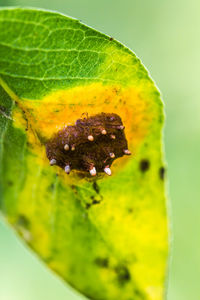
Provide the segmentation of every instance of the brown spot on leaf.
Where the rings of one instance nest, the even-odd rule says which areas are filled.
[[[99,267],[106,268],[109,266],[109,259],[107,258],[97,257],[95,260],[95,262]]]
[[[88,209],[93,205],[95,205],[101,203],[101,202],[103,199],[103,198],[101,195],[99,199],[96,199],[94,195],[93,195],[90,197],[91,201],[92,202],[86,203],[86,209]]]
[[[131,275],[128,269],[125,265],[119,265],[115,268],[116,276],[117,274],[117,279],[120,285],[124,285],[126,283],[131,280]]]
[[[20,226],[21,226],[27,229],[28,227],[29,229],[30,223],[30,222],[27,217],[23,215],[19,215],[17,221],[17,225]]]
[[[161,180],[164,180],[165,174],[166,171],[164,167],[162,167],[164,166],[160,167],[159,172],[159,176]]]
[[[98,185],[96,181],[93,182],[93,187],[96,193],[99,194],[100,192],[99,186]]]
[[[148,159],[142,159],[140,162],[139,166],[141,171],[141,172],[145,172],[149,170],[150,166],[150,163]]]

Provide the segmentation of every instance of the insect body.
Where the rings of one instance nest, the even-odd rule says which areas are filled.
[[[75,125],[66,127],[55,134],[46,144],[46,153],[51,165],[56,165],[64,169],[68,175],[72,169],[85,172],[90,172],[91,176],[95,176],[99,172],[104,172],[108,175],[111,175],[111,171],[110,167],[114,160],[125,155],[130,155],[131,153],[128,149],[127,141],[125,136],[123,123],[119,115],[111,113],[101,113],[93,116],[77,120]]]

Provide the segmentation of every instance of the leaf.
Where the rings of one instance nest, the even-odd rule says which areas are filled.
[[[164,298],[168,249],[168,234],[162,147],[163,107],[159,93],[139,59],[128,49],[113,39],[82,24],[78,21],[57,13],[30,9],[0,9],[0,16],[0,154],[1,160],[0,167],[0,208],[2,213],[26,242],[48,266],[78,290],[91,299],[160,300]],[[77,170],[68,175],[60,168],[56,166],[50,167],[45,150],[45,144],[55,133],[66,125],[73,125],[83,114],[94,115],[102,112],[119,114],[122,119],[132,156],[124,156],[115,160],[112,166],[112,176],[100,175],[95,177],[81,176]]]

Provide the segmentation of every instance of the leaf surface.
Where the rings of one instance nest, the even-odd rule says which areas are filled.
[[[26,242],[42,259],[47,265],[75,288],[91,299],[107,300],[160,300],[164,298],[168,249],[168,232],[162,147],[163,107],[158,90],[138,58],[128,49],[113,39],[82,24],[78,21],[57,13],[28,9],[0,9],[0,184],[0,208],[2,213]],[[94,178],[87,176],[80,176],[79,172],[73,170],[69,176],[57,166],[50,167],[45,150],[45,142],[66,125],[73,125],[84,114],[91,116],[102,112],[117,113],[122,118],[129,146],[133,156],[118,158],[112,165],[112,177],[100,174]]]

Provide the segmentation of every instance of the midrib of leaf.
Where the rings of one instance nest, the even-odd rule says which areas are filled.
[[[10,138],[8,134],[9,128],[11,128],[11,124],[14,120],[10,117],[6,117],[6,123],[2,130],[2,132],[0,142],[1,147],[0,156],[0,166],[1,164],[0,172],[1,180],[2,182],[5,180],[4,167],[6,171],[7,166],[5,166],[4,160],[7,153],[5,145],[9,139]],[[20,175],[20,178],[18,178],[19,181],[19,185],[14,189],[13,200],[12,198],[13,203],[17,204],[17,202],[18,192],[22,185],[25,178],[25,168],[22,168],[22,171]],[[12,111],[15,106],[15,102],[14,99],[16,99],[16,95],[9,89],[4,89],[5,86],[0,77],[0,85],[6,93],[10,98],[12,102],[10,108],[10,113],[12,116]],[[24,143],[23,148],[19,149],[21,150],[20,152],[21,162],[24,163],[24,157],[26,145],[26,143]],[[6,214],[7,212],[7,208],[3,205],[2,206],[1,204],[2,212]],[[8,94],[7,90],[8,91],[10,92]],[[12,150],[15,151],[15,149]]]
[[[18,96],[14,93],[1,77],[0,78],[0,85],[4,90],[10,97],[13,101],[19,103],[19,99],[20,100]]]

